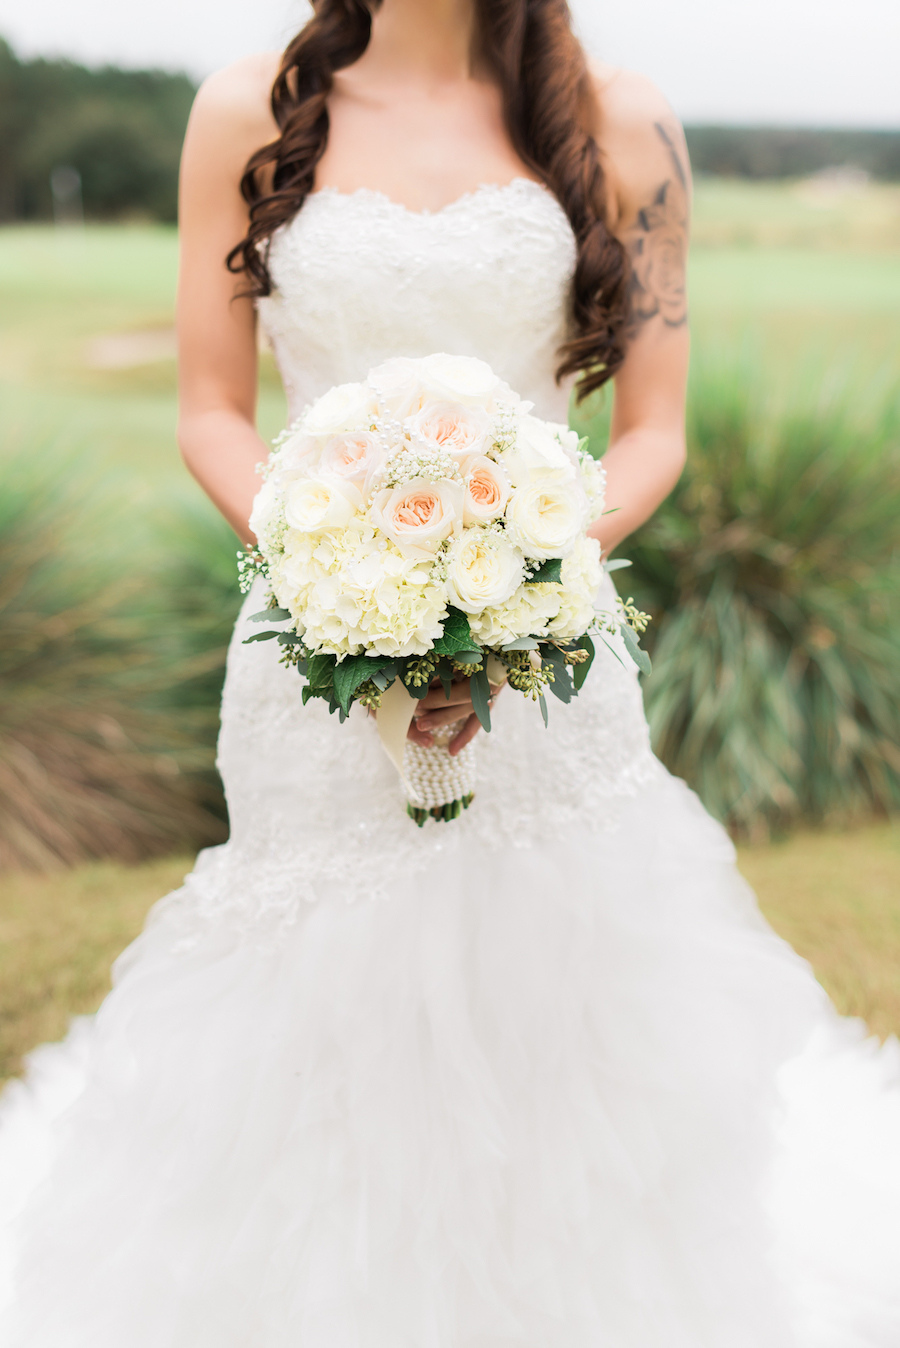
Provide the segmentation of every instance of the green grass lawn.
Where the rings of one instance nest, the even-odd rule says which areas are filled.
[[[0,1079],[20,1071],[22,1056],[36,1044],[62,1037],[71,1016],[94,1011],[109,987],[109,966],[125,945],[139,933],[150,905],[179,884],[192,863],[190,858],[175,858],[129,867],[106,862],[42,876],[8,874],[0,879]],[[756,889],[767,919],[810,963],[842,1013],[864,1017],[874,1033],[900,1033],[900,828],[881,824],[842,834],[805,833],[765,847],[740,849],[740,867]]]

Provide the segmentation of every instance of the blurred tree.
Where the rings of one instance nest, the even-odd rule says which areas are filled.
[[[805,176],[828,168],[850,166],[862,169],[878,179],[900,181],[900,131],[839,129],[756,127],[698,125],[685,128],[692,164],[695,172],[743,178],[764,179]]]
[[[195,88],[188,76],[158,71],[127,71],[108,66],[94,70],[69,62],[40,59],[21,62],[9,46],[0,39],[0,219],[50,218],[52,211],[50,173],[62,163],[78,169],[82,180],[85,214],[96,219],[136,214],[167,221],[176,219],[178,157]]]

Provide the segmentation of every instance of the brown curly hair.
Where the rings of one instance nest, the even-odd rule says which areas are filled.
[[[570,299],[572,335],[559,351],[558,379],[577,373],[579,400],[613,377],[624,358],[629,311],[626,251],[607,226],[605,177],[593,131],[598,111],[585,55],[573,32],[567,0],[475,0],[480,47],[501,90],[506,127],[514,149],[528,169],[554,193],[568,217],[578,249]],[[296,214],[313,187],[315,169],[325,150],[329,129],[327,102],[335,72],[356,62],[370,41],[372,11],[382,0],[313,0],[314,16],[287,47],[271,93],[271,107],[281,135],[249,158],[240,188],[251,210],[247,235],[228,255],[229,270],[247,274],[250,295],[261,296],[271,293],[267,245],[274,231]],[[270,191],[263,186],[262,171],[272,166]]]

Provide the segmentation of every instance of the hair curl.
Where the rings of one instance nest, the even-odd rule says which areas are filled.
[[[480,47],[500,86],[507,132],[521,161],[556,195],[569,220],[578,249],[571,293],[572,337],[561,347],[557,379],[577,373],[579,401],[614,376],[624,358],[629,314],[627,258],[623,246],[607,227],[605,177],[593,131],[597,115],[594,91],[584,52],[573,32],[567,0],[475,0]],[[251,296],[271,294],[267,244],[275,230],[295,215],[312,189],[316,167],[324,152],[330,127],[327,103],[335,72],[352,64],[364,53],[370,39],[372,11],[382,0],[313,0],[314,16],[287,47],[271,93],[271,107],[281,135],[249,158],[240,187],[251,212],[246,236],[228,255],[228,269],[247,274]]]

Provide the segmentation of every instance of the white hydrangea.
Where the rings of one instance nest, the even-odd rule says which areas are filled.
[[[594,618],[594,603],[603,575],[600,557],[600,544],[595,538],[581,537],[572,552],[562,563],[561,584],[558,588],[560,602],[558,610],[548,625],[549,634],[559,640],[573,640],[585,633]]]
[[[447,610],[446,586],[432,575],[432,565],[405,557],[373,528],[360,521],[360,526],[319,536],[290,529],[284,539],[284,553],[271,573],[277,602],[290,611],[297,629],[310,649],[344,655],[367,651],[393,656],[424,654],[440,635]]]
[[[472,634],[480,644],[496,648],[528,636],[540,637],[548,634],[550,623],[560,609],[560,586],[556,584],[521,584],[506,603],[495,608],[485,608],[481,613],[468,618]]]

